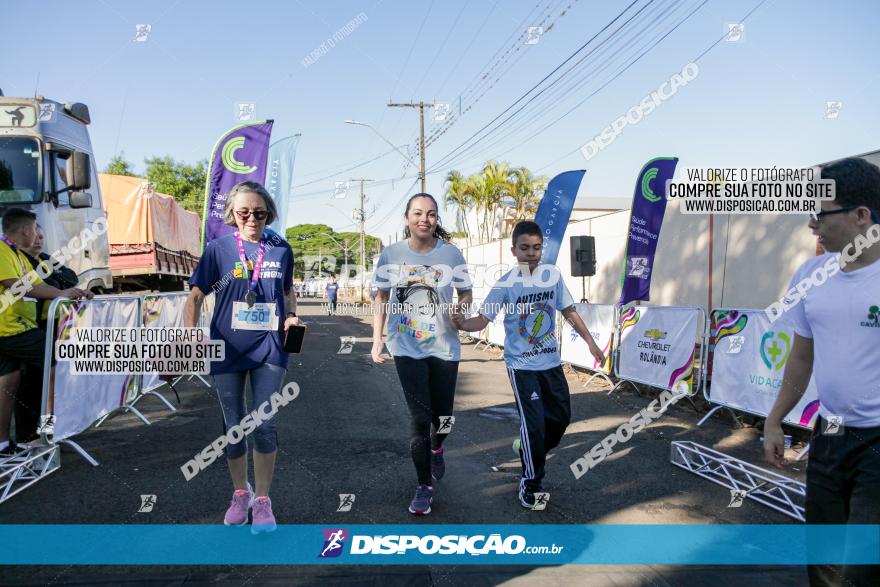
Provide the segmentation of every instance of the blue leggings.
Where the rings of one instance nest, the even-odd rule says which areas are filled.
[[[245,403],[245,377],[249,372],[252,396],[252,411],[268,400],[275,393],[280,391],[286,370],[276,365],[265,364],[257,368],[239,372],[213,375],[214,382],[224,419],[224,434],[231,427],[240,423],[248,413]],[[253,432],[255,451],[261,453],[271,453],[277,450],[277,435],[274,417],[259,425]],[[230,443],[224,449],[227,460],[243,457],[248,451],[247,437],[235,444]]]

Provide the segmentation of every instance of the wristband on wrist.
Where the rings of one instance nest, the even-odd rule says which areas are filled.
[[[287,312],[286,317],[297,317],[297,316],[296,312]]]

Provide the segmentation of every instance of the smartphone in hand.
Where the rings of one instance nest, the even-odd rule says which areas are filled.
[[[297,325],[289,327],[286,333],[284,344],[284,348],[285,352],[290,353],[297,354],[301,352],[305,335],[307,330],[307,326]]]

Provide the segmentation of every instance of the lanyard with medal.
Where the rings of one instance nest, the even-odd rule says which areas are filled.
[[[236,239],[238,252],[242,265],[242,272],[245,279],[248,279],[248,290],[245,296],[245,301],[249,308],[253,307],[256,301],[256,295],[255,291],[259,278],[263,262],[266,247],[264,238],[261,234],[259,241],[259,247],[252,275],[248,273],[248,263],[244,251],[243,242],[240,231],[236,231]]]
[[[256,303],[257,296],[255,291],[259,280],[266,248],[266,242],[262,234],[259,243],[259,248],[253,270],[249,272],[242,239],[240,232],[236,232],[237,247],[242,266],[242,276],[248,280],[248,290],[244,298],[244,302],[233,302],[232,327],[235,330],[241,329],[246,330],[269,331],[278,330],[278,319],[275,303]]]

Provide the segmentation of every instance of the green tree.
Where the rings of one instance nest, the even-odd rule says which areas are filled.
[[[456,207],[456,224],[459,231],[469,232],[469,228],[467,220],[467,214],[474,205],[474,200],[465,177],[458,170],[452,170],[447,174],[445,182],[445,203],[447,206],[451,204]]]
[[[157,191],[173,196],[181,206],[188,210],[201,214],[203,208],[207,170],[207,160],[198,161],[194,166],[182,162],[178,162],[168,155],[164,157],[154,157],[145,159],[146,169],[146,179],[155,184]]]
[[[287,228],[284,235],[294,251],[295,261],[295,276],[302,277],[305,270],[318,271],[316,256],[320,258],[322,271],[341,275],[345,262],[344,247],[349,249],[349,266],[352,271],[360,264],[359,251],[359,232],[336,233],[330,226],[322,224],[302,224]],[[381,251],[382,245],[381,239],[371,235],[365,235],[366,266],[369,266],[369,261],[375,251]],[[309,264],[304,266],[304,261]]]
[[[510,195],[514,218],[513,225],[528,218],[533,218],[540,200],[538,193],[546,189],[549,180],[546,176],[534,177],[528,168],[522,166],[511,170],[511,176],[513,189]],[[506,230],[504,236],[509,236]]]
[[[514,223],[533,216],[540,200],[537,194],[547,186],[547,177],[535,177],[529,169],[523,166],[512,169],[507,162],[497,162],[490,159],[480,171],[465,178],[458,170],[451,170],[446,177],[446,205],[453,204],[457,210],[458,228],[470,233],[467,223],[467,214],[472,209],[476,211],[479,242],[488,241],[500,206],[510,210],[504,217],[513,216]],[[509,232],[505,222],[504,237]]]
[[[136,176],[131,165],[124,157],[124,152],[123,152],[113,157],[104,169],[103,173],[126,176]]]

